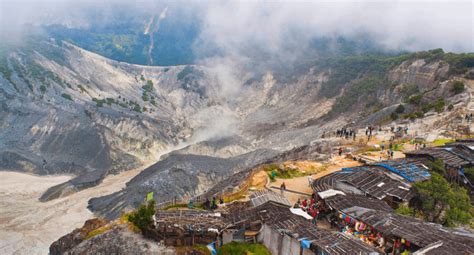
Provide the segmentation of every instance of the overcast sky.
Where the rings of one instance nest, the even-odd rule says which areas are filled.
[[[167,4],[197,13],[204,24],[201,38],[213,45],[225,50],[234,51],[249,43],[263,46],[271,52],[277,52],[303,44],[315,36],[348,36],[366,34],[386,49],[421,50],[441,47],[447,51],[464,52],[473,52],[473,11],[473,3],[469,0],[437,1],[374,1],[220,1],[204,1],[196,2],[186,1],[170,2],[156,1],[108,0],[104,1],[58,0],[0,0],[0,27],[3,36],[21,34],[21,25],[25,23],[43,24],[48,23],[62,23],[71,26],[87,26],[90,18],[87,14],[93,12],[106,21],[120,8],[131,12],[160,13]]]

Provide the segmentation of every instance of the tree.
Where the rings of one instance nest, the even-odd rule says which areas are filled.
[[[142,204],[136,211],[132,212],[128,218],[128,220],[141,230],[145,229],[152,224],[153,220],[153,216],[155,213],[155,204],[156,204],[154,200],[150,200],[147,204]]]
[[[469,195],[465,189],[456,185],[452,190],[453,190],[452,198],[450,200],[450,209],[446,213],[446,219],[444,224],[447,226],[452,227],[456,226],[458,223],[465,224],[469,223],[472,216],[470,212],[471,206]]]
[[[416,183],[413,186],[420,204],[420,208],[415,208],[422,212],[426,220],[433,222],[440,223],[450,227],[455,226],[458,224],[467,224],[472,217],[470,210],[471,202],[466,190],[456,185],[450,185],[444,177],[436,172],[431,172],[431,179],[428,181]]]
[[[459,94],[463,92],[464,92],[465,88],[465,87],[464,83],[460,81],[455,81],[457,82],[454,82],[451,90],[455,93],[453,94]]]
[[[425,216],[426,219],[433,222],[441,223],[441,219],[442,213],[446,210],[449,205],[450,195],[452,192],[449,183],[440,175],[435,172],[433,172],[429,181],[421,182],[414,184],[413,186],[421,202],[421,210]]]
[[[413,95],[408,98],[408,102],[411,104],[416,105],[420,105],[423,97],[423,95],[419,94],[415,94],[417,95]]]
[[[397,120],[399,117],[397,113],[396,112],[392,112],[390,116],[392,120]]]
[[[68,94],[64,93],[61,95],[61,96],[66,99],[72,101],[73,101],[72,97]]]
[[[470,167],[472,168],[465,168],[464,170],[464,174],[471,184],[474,184],[474,167]]]
[[[45,93],[47,89],[45,85],[43,83],[40,87],[40,90],[43,95]]]
[[[403,215],[410,216],[415,216],[415,210],[407,205],[403,204],[399,204],[401,205],[396,209],[396,213]]]
[[[429,163],[429,166],[430,170],[434,171],[439,174],[444,175],[446,174],[446,171],[444,166],[444,162],[440,159],[437,159],[433,162]]]
[[[150,87],[150,91],[153,87],[153,82],[151,80],[147,80],[147,83],[146,85],[149,89]]]
[[[433,106],[436,112],[440,113],[441,112],[444,110],[445,103],[443,98],[439,98],[434,104]]]
[[[395,112],[399,114],[404,113],[405,109],[405,108],[401,103],[400,106],[399,104],[395,110]]]

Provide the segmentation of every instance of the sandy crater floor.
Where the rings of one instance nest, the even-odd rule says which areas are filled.
[[[87,203],[90,198],[109,194],[125,187],[125,183],[139,173],[143,169],[136,169],[112,176],[108,176],[101,184],[91,189],[87,189],[69,196],[44,203],[37,201],[42,193],[50,187],[64,182],[72,178],[72,176],[59,175],[53,176],[37,176],[14,172],[0,172],[0,254],[48,254],[50,244],[58,238],[83,225],[84,221],[94,216],[87,208]]]

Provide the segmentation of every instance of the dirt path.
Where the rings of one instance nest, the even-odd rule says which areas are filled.
[[[69,176],[37,176],[14,172],[0,172],[0,254],[48,254],[49,245],[58,238],[83,225],[84,221],[94,216],[87,208],[87,203],[90,198],[105,195],[119,190],[124,187],[126,182],[139,173],[142,168],[112,176],[108,176],[101,184],[93,188],[84,190],[66,197],[43,203],[37,200],[47,188],[64,182],[73,177]]]
[[[311,174],[311,178],[316,179],[320,178],[331,173],[339,170],[345,167],[352,167],[361,165],[361,163],[345,157],[343,156],[337,156],[332,158],[326,166],[324,170],[312,175]],[[279,187],[284,181],[287,189],[304,193],[310,194],[313,192],[309,184],[308,176],[304,176],[291,179],[281,179],[277,178],[275,182],[269,184],[273,186]],[[284,195],[289,199],[291,203],[295,203],[298,199],[304,197],[304,196],[295,193],[285,192]],[[308,162],[304,162],[303,165],[308,165]],[[317,164],[322,165],[321,163],[313,162]],[[277,192],[280,192],[275,189],[271,189]]]
[[[303,176],[305,177],[299,177],[291,179],[278,179],[277,177],[276,181],[271,183],[270,185],[273,186],[280,187],[281,183],[285,181],[286,189],[305,193],[310,194],[312,193],[312,189],[309,185],[308,176]],[[285,197],[293,204],[299,199],[297,198],[305,197],[302,195],[288,192],[284,192]],[[279,190],[273,189],[272,190],[276,192],[280,192]]]

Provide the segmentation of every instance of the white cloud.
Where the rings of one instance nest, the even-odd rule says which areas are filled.
[[[474,7],[471,0],[438,1],[418,0],[413,1],[379,0],[293,1],[199,1],[164,1],[142,0],[137,1],[115,0],[94,1],[87,0],[0,0],[0,30],[5,36],[5,32],[12,33],[20,31],[21,24],[28,23],[38,24],[59,22],[73,26],[86,26],[90,20],[92,11],[94,19],[103,19],[105,23],[119,10],[140,14],[161,11],[164,5],[171,5],[172,8],[201,13],[204,29],[201,36],[210,44],[215,45],[226,51],[238,49],[245,50],[250,45],[264,47],[269,53],[290,51],[305,44],[309,38],[316,36],[334,36],[339,35],[348,36],[364,33],[374,38],[377,42],[390,49],[422,50],[441,47],[448,51],[463,52],[473,52],[473,22]]]
[[[294,50],[304,45],[309,39],[319,36],[351,36],[363,34],[370,36],[377,42],[388,49],[421,50],[441,47],[448,51],[473,51],[473,6],[472,1],[305,1],[298,2],[238,1],[226,1],[207,5],[204,18],[204,30],[201,36],[203,41],[207,41],[227,51],[244,50],[250,44],[257,45],[272,53],[281,53],[287,50]]]

